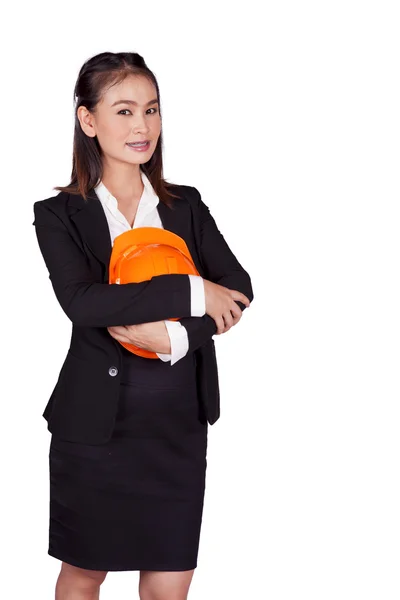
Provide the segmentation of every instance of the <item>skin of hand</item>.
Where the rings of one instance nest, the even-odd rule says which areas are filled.
[[[221,334],[226,332],[239,321],[242,315],[242,310],[235,301],[239,301],[248,307],[250,306],[250,300],[242,293],[236,290],[232,290],[208,280],[204,279],[204,284],[206,307],[206,313],[213,318],[217,326],[217,334]]]
[[[170,338],[164,321],[157,321],[125,326],[117,326],[107,327],[110,334],[116,340],[133,344],[138,347],[154,352],[169,354],[171,351]]]

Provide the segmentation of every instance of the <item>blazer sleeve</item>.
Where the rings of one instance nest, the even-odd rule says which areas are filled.
[[[201,195],[196,188],[192,188],[195,192],[195,207],[193,224],[197,231],[197,237],[200,241],[200,258],[205,272],[204,278],[228,288],[240,291],[252,302],[254,297],[250,276],[240,263],[228,245],[211,214],[209,207],[202,200]],[[207,314],[201,317],[186,317],[180,319],[180,323],[187,329],[189,341],[189,352],[195,350],[209,340],[217,332],[217,327],[213,318]],[[247,306],[241,302],[237,302],[243,312]]]
[[[34,203],[35,226],[37,239],[56,297],[64,312],[73,323],[79,326],[100,327],[135,324],[191,315],[190,282],[187,274],[169,274],[156,276],[149,280],[137,283],[127,283],[123,285],[96,282],[91,273],[85,254],[75,242],[60,218],[45,206],[42,200]]]

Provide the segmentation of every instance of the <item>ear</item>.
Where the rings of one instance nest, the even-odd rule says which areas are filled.
[[[80,106],[77,111],[77,117],[80,123],[82,129],[87,136],[92,137],[96,136],[94,115],[93,117],[92,113],[84,106]]]

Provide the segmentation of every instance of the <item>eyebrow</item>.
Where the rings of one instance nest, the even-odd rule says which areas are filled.
[[[138,106],[138,104],[136,101],[132,100],[118,100],[111,105],[111,107],[115,106],[119,104],[129,104],[133,105]],[[147,106],[149,106],[153,104],[158,103],[158,99],[156,98],[154,99],[149,101],[146,105]]]

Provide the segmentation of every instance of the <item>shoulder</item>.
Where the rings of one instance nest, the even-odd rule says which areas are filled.
[[[199,192],[196,187],[188,185],[182,184],[173,184],[169,188],[172,193],[177,195],[178,197],[176,201],[185,203],[189,203],[191,206],[198,207],[201,197]]]
[[[54,195],[44,199],[35,201],[33,205],[35,210],[37,206],[38,207],[48,209],[55,209],[60,208],[65,206],[68,200],[69,194],[60,190],[58,193]]]
[[[65,221],[65,217],[67,213],[67,209],[69,194],[66,192],[61,191],[54,195],[44,199],[35,201],[33,204],[33,209],[35,220],[33,224],[35,225],[40,224],[50,224],[56,222]]]

